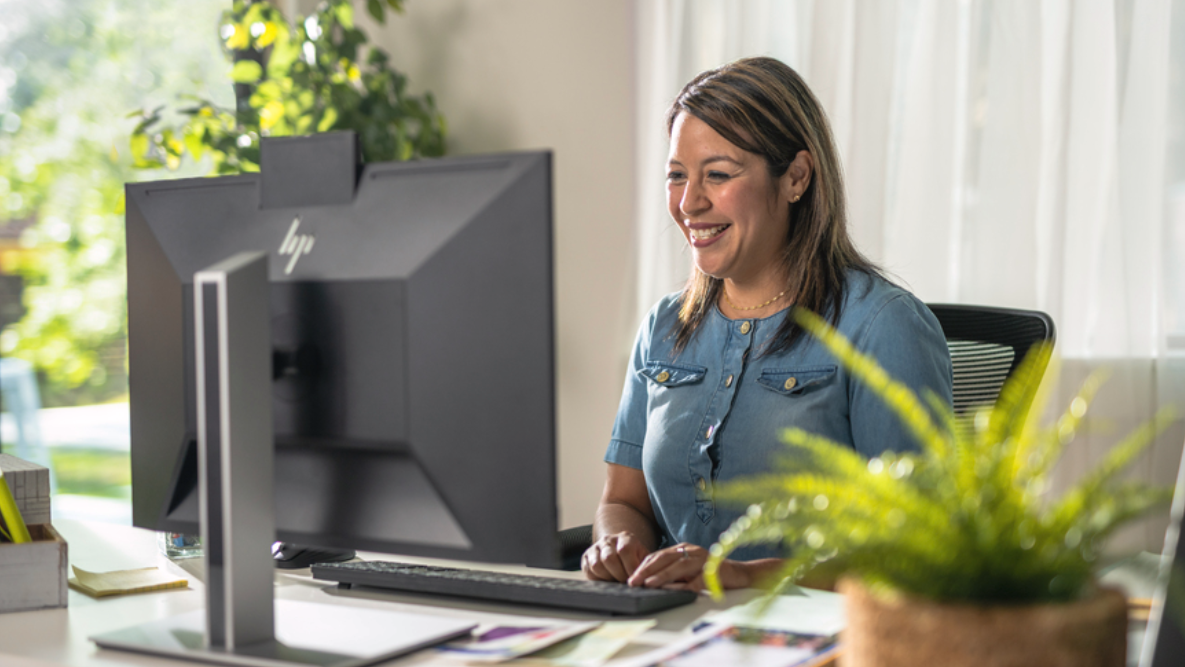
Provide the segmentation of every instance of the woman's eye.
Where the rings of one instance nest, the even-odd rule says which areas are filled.
[[[677,181],[685,179],[685,175],[681,172],[676,171],[672,171],[667,173],[667,181]]]
[[[719,181],[729,179],[730,175],[726,173],[717,171],[710,171],[708,174],[708,178]]]

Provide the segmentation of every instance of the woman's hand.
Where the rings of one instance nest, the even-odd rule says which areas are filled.
[[[708,557],[707,550],[699,546],[683,543],[678,545],[657,551],[648,555],[628,579],[629,585],[653,588],[669,588],[699,591],[704,589],[703,568]],[[719,570],[720,581],[724,589],[744,588],[752,585],[752,575],[746,563],[732,560],[726,560],[721,563]]]
[[[632,533],[627,530],[602,537],[592,544],[582,556],[581,567],[587,578],[595,580],[626,582],[643,561],[650,553],[649,549]]]

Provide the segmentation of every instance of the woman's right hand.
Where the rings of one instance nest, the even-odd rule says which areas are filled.
[[[629,530],[603,536],[597,540],[584,552],[581,562],[582,570],[588,579],[595,580],[626,582],[650,552],[643,542]]]

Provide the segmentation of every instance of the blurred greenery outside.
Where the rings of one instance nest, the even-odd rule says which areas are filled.
[[[33,366],[43,408],[113,404],[93,425],[55,409],[41,412],[42,429],[66,434],[67,441],[47,441],[60,493],[130,499],[128,439],[125,423],[127,394],[126,285],[124,245],[124,183],[257,170],[260,137],[349,129],[357,131],[365,161],[400,160],[444,154],[445,123],[429,93],[419,98],[406,93],[406,77],[388,66],[386,53],[367,47],[367,37],[355,26],[352,0],[323,0],[309,17],[289,23],[275,6],[263,0],[195,0],[163,3],[150,0],[77,0],[40,3],[0,0],[0,181],[0,357],[21,359]],[[365,0],[366,11],[379,22],[403,8],[403,0]],[[14,418],[6,414],[4,449],[11,452]]]
[[[8,2],[0,5],[6,18],[0,46],[0,229],[4,229],[0,271],[23,278],[23,317],[0,332],[0,355],[28,360],[38,372],[44,407],[86,404],[118,400],[126,394],[126,299],[123,222],[123,183],[130,181],[199,175],[209,171],[209,165],[191,164],[176,172],[135,170],[127,141],[137,121],[127,118],[129,110],[172,102],[180,94],[199,90],[216,99],[233,100],[233,92],[226,83],[229,69],[216,40],[219,16],[225,5],[220,0],[162,3],[145,0],[75,0],[69,3]]]
[[[227,83],[230,69],[217,41],[219,16],[226,7],[224,0],[196,0],[162,3],[149,0],[77,0],[41,3],[0,0],[0,125],[0,274],[4,280],[0,317],[0,356],[28,360],[37,374],[42,407],[126,402],[126,293],[123,220],[123,183],[209,173],[210,164],[190,163],[173,172],[135,170],[127,142],[137,122],[128,111],[171,103],[182,93],[198,93],[230,103],[234,93]],[[126,434],[122,443],[102,449],[71,442],[48,443],[60,493],[130,499],[130,472]]]
[[[57,476],[59,494],[94,496],[131,500],[131,477],[127,451],[116,451],[108,449],[77,447],[64,448],[58,447],[51,451],[52,464]]]

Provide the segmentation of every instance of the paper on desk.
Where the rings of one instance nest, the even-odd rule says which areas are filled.
[[[628,659],[614,663],[614,667],[650,667],[663,664],[667,661],[686,653],[720,635],[729,630],[729,626],[710,624],[697,629],[692,633],[679,638],[666,645]]]
[[[759,612],[766,600],[762,598],[755,599],[744,605],[740,605],[710,616],[705,619],[713,624],[784,631],[808,635],[832,636],[840,632],[847,625],[843,609],[843,595],[836,593],[799,587],[794,593],[777,596],[763,614]]]
[[[599,667],[615,655],[635,638],[653,627],[657,622],[653,619],[630,621],[608,621],[587,633],[566,640],[521,658],[510,661],[507,665],[551,665],[559,667]]]
[[[615,667],[715,667],[738,665],[749,667],[803,667],[816,664],[826,656],[834,652],[835,638],[816,635],[806,635],[785,631],[771,631],[709,624],[668,645],[620,663],[615,663]]]
[[[146,592],[172,588],[186,588],[189,580],[168,574],[155,567],[94,573],[73,566],[74,577],[69,578],[68,583],[72,587],[94,597],[102,597],[122,594]]]
[[[494,625],[479,626],[469,638],[450,642],[439,647],[439,651],[451,653],[467,662],[477,662],[486,663],[501,662],[530,654],[565,640],[588,632],[599,626],[601,622],[589,622],[571,623],[551,621],[545,621],[522,626]]]

